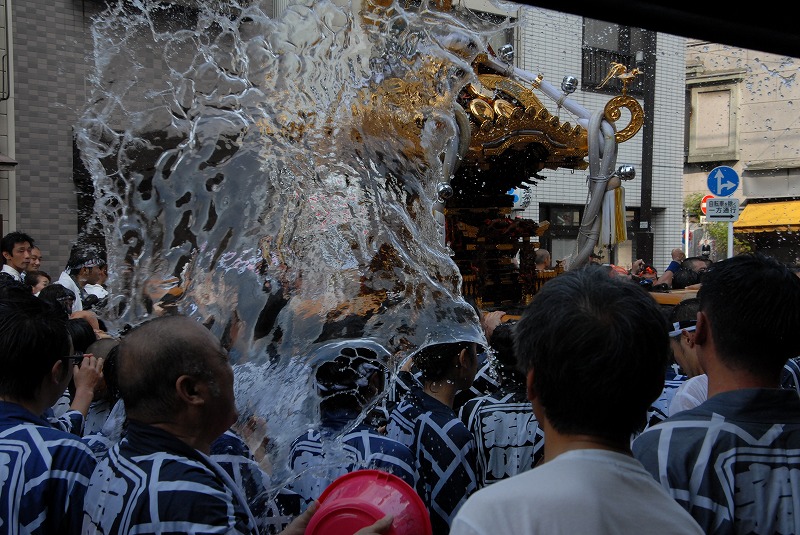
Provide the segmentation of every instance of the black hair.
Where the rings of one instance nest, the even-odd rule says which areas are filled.
[[[54,283],[48,285],[40,291],[38,298],[56,310],[62,312],[67,319],[72,312],[72,309],[68,302],[69,297],[74,301],[76,297],[73,291],[58,283]]]
[[[32,271],[27,271],[25,275],[24,284],[28,286],[31,289],[39,283],[41,278],[46,278],[47,280],[52,282],[52,278],[47,272],[34,270]]]
[[[81,353],[85,353],[90,345],[97,341],[97,337],[90,323],[85,318],[71,318],[67,320],[67,327],[73,346],[73,351]]]
[[[422,381],[438,381],[444,378],[455,363],[455,360],[463,349],[469,348],[476,342],[461,341],[453,342],[432,344],[424,347],[418,351],[412,356],[413,362],[416,367],[421,373]],[[472,358],[477,358],[474,354]]]
[[[344,409],[360,411],[367,407],[385,387],[385,367],[377,359],[358,356],[339,355],[333,359],[322,363],[317,367],[314,377],[315,387],[321,398],[320,407],[322,412],[338,409]]]
[[[701,311],[708,317],[715,346],[721,360],[732,367],[742,368],[762,377],[777,377],[788,359],[800,355],[800,278],[775,259],[761,253],[746,253],[715,262],[713,266],[706,274],[698,295]]]
[[[692,298],[688,298],[681,301],[671,309],[669,316],[669,321],[672,323],[689,320],[696,320],[700,301],[696,296]]]
[[[0,365],[2,369],[0,376],[0,396],[29,400],[35,399],[43,378],[50,373],[55,362],[69,354],[70,348],[70,341],[66,326],[66,318],[34,296],[22,285],[5,286],[0,304]]]
[[[678,271],[674,273],[672,283],[672,289],[683,289],[687,287],[701,282],[701,274],[688,268],[681,267]]]
[[[645,425],[647,410],[663,389],[666,367],[670,353],[666,318],[656,302],[645,290],[621,277],[609,277],[598,269],[580,269],[562,274],[545,284],[524,312],[515,329],[515,352],[525,373],[533,369],[533,386],[546,416],[554,428],[562,433],[591,435],[619,441],[628,439]]]
[[[497,369],[502,384],[506,387],[511,380],[516,384],[525,384],[525,376],[519,371],[518,360],[514,351],[514,328],[517,322],[515,321],[509,321],[500,324],[495,328],[490,345],[498,364]]]
[[[35,244],[33,239],[26,233],[16,231],[6,234],[0,241],[0,253],[5,252],[11,254],[13,253],[14,246],[19,243],[28,242],[32,248]]]

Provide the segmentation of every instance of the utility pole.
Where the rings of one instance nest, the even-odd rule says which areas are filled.
[[[642,153],[639,227],[636,231],[634,244],[635,258],[640,258],[649,264],[653,264],[654,244],[652,228],[653,156],[654,134],[655,90],[656,62],[656,51],[657,39],[656,32],[648,31],[644,33],[646,40],[641,60],[641,67],[639,67],[639,58],[637,53],[637,65],[644,74],[643,88],[644,92],[644,115]]]

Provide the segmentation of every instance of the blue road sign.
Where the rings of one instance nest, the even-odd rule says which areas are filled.
[[[739,177],[737,173],[733,168],[726,166],[720,166],[715,168],[709,173],[707,181],[708,189],[714,196],[721,197],[731,196],[739,186]]]

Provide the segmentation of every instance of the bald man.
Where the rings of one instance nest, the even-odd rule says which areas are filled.
[[[230,428],[237,418],[233,389],[233,371],[226,351],[215,336],[197,321],[183,316],[165,316],[148,321],[130,331],[120,342],[117,358],[117,381],[120,394],[127,410],[128,424],[125,437],[111,449],[92,474],[84,506],[83,533],[159,533],[163,530],[176,533],[218,532],[257,535],[259,531],[244,494],[218,464],[209,457],[212,442]],[[281,535],[302,535],[315,509],[311,507],[284,530]],[[359,534],[380,533],[389,528],[392,518],[386,517]]]

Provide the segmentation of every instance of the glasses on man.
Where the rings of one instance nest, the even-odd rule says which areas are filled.
[[[62,357],[62,360],[66,360],[75,365],[80,365],[82,362],[84,358],[84,353],[74,353],[74,354]]]

